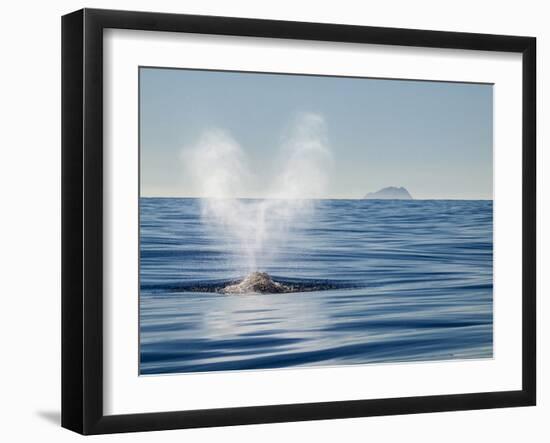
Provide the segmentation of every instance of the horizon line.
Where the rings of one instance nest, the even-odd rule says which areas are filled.
[[[189,196],[170,196],[148,195],[139,195],[139,198],[163,198],[167,199],[171,198],[184,199],[207,199],[230,200],[234,199],[241,200],[389,200],[412,201],[437,200],[448,201],[452,200],[461,201],[493,201],[494,198],[424,198],[398,199],[370,198],[354,197],[323,197],[313,198],[309,197],[299,198],[286,198],[252,197],[211,197]]]

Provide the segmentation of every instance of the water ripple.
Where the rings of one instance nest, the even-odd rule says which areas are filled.
[[[222,295],[219,289],[239,280],[251,270],[242,266],[244,253],[236,240],[207,229],[201,224],[199,201],[191,199],[144,199],[140,203],[140,373],[146,374],[279,368],[475,358],[491,358],[493,354],[493,290],[492,201],[383,201],[345,200],[319,201],[312,221],[288,242],[272,246],[275,253],[258,258],[275,281],[302,286],[303,292],[290,294]]]

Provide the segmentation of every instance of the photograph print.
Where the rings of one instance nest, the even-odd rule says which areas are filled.
[[[139,375],[153,375],[223,371],[270,370],[493,358],[493,84],[148,67],[139,67],[139,156],[140,160],[139,205]]]

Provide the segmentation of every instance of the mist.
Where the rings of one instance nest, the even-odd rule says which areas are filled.
[[[271,177],[262,176],[263,171],[256,172],[251,170],[245,152],[237,141],[228,132],[218,128],[210,128],[204,131],[194,145],[184,149],[182,157],[185,171],[191,178],[200,197],[201,218],[203,222],[233,246],[240,249],[235,256],[243,257],[233,266],[237,272],[247,273],[272,266],[281,255],[281,251],[291,242],[294,236],[301,234],[309,219],[314,216],[315,209],[326,188],[331,155],[324,118],[317,113],[299,113],[291,120],[281,137],[280,145],[272,160],[279,166]],[[242,199],[238,196],[247,195],[259,183],[263,184],[265,197],[260,199]]]

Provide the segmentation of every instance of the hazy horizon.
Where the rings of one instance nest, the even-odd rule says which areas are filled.
[[[492,201],[494,198],[473,198],[469,199],[453,198],[424,198],[400,199],[367,199],[363,197],[355,198],[347,198],[343,197],[339,198],[323,197],[316,198],[303,198],[305,199],[295,198],[295,200],[353,200],[398,201],[416,201],[437,200],[446,201],[444,200],[453,201],[453,200],[460,201]],[[160,198],[199,199],[225,199],[232,198],[240,200],[278,200],[277,198],[267,197],[241,197],[237,196],[233,197],[212,197],[190,196],[186,196],[174,195],[170,196],[156,195],[140,195],[140,198]]]
[[[415,200],[493,200],[493,86],[482,84],[380,79],[152,68],[140,68],[140,196],[145,197],[203,198],[214,195],[212,189],[222,189],[224,198],[292,198],[339,199],[361,199],[368,193],[392,186],[405,187]],[[203,179],[208,174],[223,177],[230,185],[205,189]],[[287,146],[306,145],[297,158]],[[209,154],[198,159],[196,153],[202,150]],[[306,185],[302,195],[295,184]],[[277,194],[283,179],[285,192]],[[212,145],[224,147],[214,152]]]

